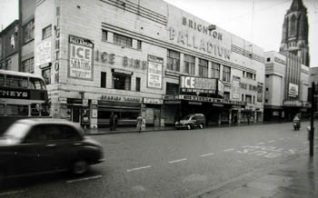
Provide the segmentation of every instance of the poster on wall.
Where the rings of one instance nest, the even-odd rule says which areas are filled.
[[[163,58],[157,57],[152,55],[148,55],[148,66],[147,83],[147,87],[149,88],[162,89],[162,82],[163,64]]]
[[[257,89],[257,102],[263,102],[263,83],[258,82]]]
[[[232,81],[232,87],[231,85],[232,91],[232,99],[240,99],[240,77],[236,76],[233,76]]]
[[[43,65],[50,63],[52,60],[51,42],[50,38],[47,39],[42,41],[36,46],[35,53],[35,64],[36,66]]]
[[[69,37],[69,70],[68,68],[69,77],[72,78],[87,80],[93,80],[93,53],[94,45],[92,41],[88,39],[83,38],[71,35]]]
[[[298,85],[293,83],[289,83],[288,96],[291,97],[296,98],[298,95]]]

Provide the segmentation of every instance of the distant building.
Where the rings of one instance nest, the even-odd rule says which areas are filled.
[[[280,52],[285,53],[291,53],[299,57],[301,61],[301,63],[309,67],[310,65],[309,47],[308,40],[308,33],[309,29],[307,13],[307,9],[303,4],[302,0],[293,0],[290,8],[288,9],[284,19],[283,28],[282,39],[280,48]]]
[[[19,36],[19,21],[15,19],[10,25],[0,32],[0,69],[18,71],[19,53],[19,44],[18,40]]]
[[[276,52],[265,52],[266,59],[265,82],[265,91],[264,120],[267,121],[292,120],[296,113],[303,112],[305,115],[310,106],[308,102],[309,74],[309,68],[301,63],[299,57],[289,53],[283,54]]]

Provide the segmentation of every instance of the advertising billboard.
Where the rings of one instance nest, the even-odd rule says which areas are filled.
[[[293,83],[289,83],[288,96],[291,97],[295,98],[298,97],[298,85]]]
[[[163,62],[163,58],[157,57],[152,55],[148,55],[148,64],[147,83],[147,87],[149,88],[162,89],[162,84]]]
[[[205,93],[211,93],[215,94],[217,90],[217,79],[207,78],[196,77],[190,76],[180,76],[180,87],[182,92],[186,92]]]

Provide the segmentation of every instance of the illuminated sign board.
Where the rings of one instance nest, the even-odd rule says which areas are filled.
[[[208,78],[204,78],[189,76],[180,76],[180,88],[181,88],[183,92],[198,92],[211,93],[215,93],[217,89],[217,79]]]

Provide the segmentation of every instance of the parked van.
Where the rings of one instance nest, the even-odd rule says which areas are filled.
[[[205,127],[206,119],[204,114],[200,113],[196,113],[194,114],[190,114],[186,116],[179,121],[178,120],[175,124],[175,127],[178,129],[185,128],[189,130],[195,128],[201,128],[201,129]]]

